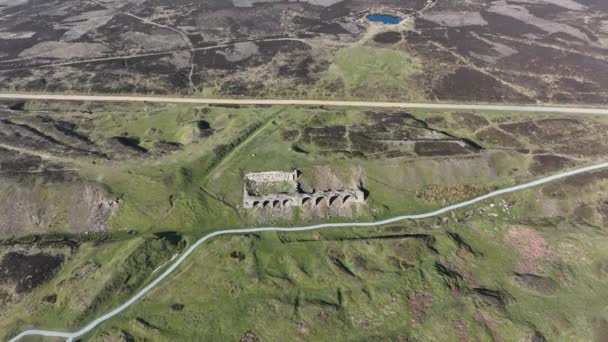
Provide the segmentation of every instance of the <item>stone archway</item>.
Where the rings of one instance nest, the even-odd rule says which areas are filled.
[[[316,198],[315,201],[315,205],[318,206],[321,204],[324,199],[326,199],[326,197],[322,196],[320,196]]]
[[[338,205],[339,203],[340,205],[339,201],[338,201],[339,197],[339,195],[334,195],[329,198],[329,206],[331,206],[336,202],[338,202]]]

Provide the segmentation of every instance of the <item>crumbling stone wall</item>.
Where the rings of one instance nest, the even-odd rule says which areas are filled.
[[[298,186],[298,170],[291,172],[282,172],[276,171],[256,173],[249,173],[245,175],[245,182],[243,194],[243,208],[277,208],[300,207],[312,207],[325,205],[329,207],[338,207],[355,203],[365,203],[365,194],[359,189],[320,191],[312,193],[305,193],[297,192]],[[281,182],[288,181],[294,183],[294,193],[280,193],[261,195],[252,195],[248,188],[250,181],[261,182]]]
[[[291,172],[273,171],[254,173],[249,173],[245,175],[245,179],[250,181],[261,182],[278,182],[285,181],[297,183],[298,177],[298,170],[294,170]]]

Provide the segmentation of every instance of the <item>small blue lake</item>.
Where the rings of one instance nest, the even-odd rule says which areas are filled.
[[[394,25],[399,24],[401,20],[400,17],[388,15],[368,15],[366,19],[370,22],[377,22],[389,25]]]

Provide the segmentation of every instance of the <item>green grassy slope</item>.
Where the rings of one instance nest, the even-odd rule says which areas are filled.
[[[605,337],[607,322],[607,285],[606,194],[608,189],[605,174],[601,172],[499,198],[437,218],[370,229],[346,229],[301,233],[261,234],[217,238],[203,245],[171,277],[134,306],[86,336],[84,340],[235,340],[256,335],[263,341],[282,340],[406,341],[408,337],[423,341],[528,340],[542,335],[549,341],[588,341]],[[103,184],[123,202],[111,221],[112,231],[102,236],[78,237],[81,246],[64,264],[56,276],[2,313],[1,336],[8,336],[29,327],[65,330],[77,328],[119,303],[155,276],[180,249],[212,230],[265,224],[298,225],[330,221],[379,219],[407,213],[425,212],[496,188],[517,184],[539,176],[537,155],[570,153],[568,165],[548,165],[546,173],[603,159],[594,151],[573,149],[588,137],[603,143],[603,135],[562,139],[560,134],[540,143],[532,136],[510,134],[518,146],[499,145],[486,132],[505,123],[525,122],[531,118],[527,114],[462,116],[457,113],[419,112],[397,125],[422,125],[416,119],[424,120],[435,136],[448,133],[454,139],[470,139],[486,149],[474,154],[447,156],[416,156],[412,147],[398,146],[400,155],[394,158],[354,140],[355,135],[306,138],[318,128],[342,126],[351,133],[372,121],[370,114],[362,110],[279,107],[245,107],[171,106],[144,113],[118,112],[71,116],[96,142],[120,135],[135,137],[151,152],[145,156],[99,160],[74,160],[83,178]],[[302,185],[308,188],[362,185],[369,193],[366,206],[357,209],[351,217],[308,216],[300,209],[287,216],[260,217],[258,212],[240,209],[244,172],[295,169],[302,171]],[[160,140],[183,144],[175,153],[160,153],[155,149]],[[214,133],[201,135],[199,121],[205,120]],[[600,118],[586,118],[578,120],[589,125],[604,124]],[[181,239],[150,234],[175,231]],[[42,301],[49,294],[58,295],[55,304]],[[567,120],[554,126],[567,127]]]

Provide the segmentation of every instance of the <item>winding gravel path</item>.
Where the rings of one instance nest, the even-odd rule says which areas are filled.
[[[70,342],[74,339],[84,335],[105,321],[117,315],[142,297],[149,291],[174,272],[197,247],[211,238],[222,235],[280,231],[287,232],[315,230],[329,228],[368,227],[383,225],[409,219],[422,219],[437,216],[450,211],[468,206],[484,200],[505,194],[527,189],[568,177],[601,169],[608,168],[608,162],[587,166],[560,173],[523,184],[491,192],[473,199],[445,207],[428,213],[399,216],[381,221],[371,222],[333,223],[321,224],[299,227],[267,227],[240,229],[232,229],[213,232],[201,238],[192,245],[169,267],[160,275],[131,298],[118,307],[94,320],[80,330],[73,332],[64,332],[48,330],[26,330],[8,341],[14,342],[26,336],[33,336],[64,337]]]
[[[18,99],[43,100],[109,102],[147,102],[170,103],[206,104],[241,105],[283,105],[316,106],[363,107],[390,108],[417,109],[471,110],[500,111],[534,112],[580,114],[603,115],[608,115],[608,107],[602,107],[545,106],[541,105],[520,106],[514,105],[486,105],[464,104],[434,103],[383,102],[363,101],[304,100],[290,99],[277,100],[273,99],[212,99],[185,97],[146,96],[82,95],[38,94],[26,93],[0,93],[0,99]]]

